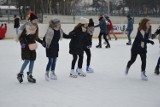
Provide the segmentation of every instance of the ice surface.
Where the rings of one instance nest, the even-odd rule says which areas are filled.
[[[28,83],[26,77],[27,68],[24,74],[24,82],[21,84],[17,82],[16,76],[19,71],[21,66],[23,62],[21,59],[20,47],[19,44],[12,40],[1,40],[0,43],[0,107],[160,107],[160,76],[154,76],[154,69],[160,54],[158,40],[154,40],[156,44],[153,46],[149,44],[148,46],[147,61],[146,74],[149,78],[149,81],[142,81],[140,77],[141,69],[141,61],[138,55],[136,62],[132,66],[127,77],[124,73],[127,62],[130,58],[130,50],[131,46],[126,46],[125,44],[127,40],[110,41],[111,45],[111,49],[106,49],[104,44],[102,49],[97,49],[94,47],[98,44],[98,40],[93,40],[92,52],[92,56],[91,67],[94,69],[95,73],[91,74],[87,74],[87,77],[78,77],[77,79],[71,78],[69,76],[71,65],[72,56],[69,53],[69,40],[63,39],[60,43],[60,47],[59,56],[57,62],[56,71],[55,71],[58,77],[58,81],[52,81],[46,82],[44,76],[45,72],[45,68],[48,60],[45,55],[45,49],[39,44],[37,52],[37,59],[35,63],[33,75],[37,80],[37,83],[35,84]],[[86,64],[86,55],[84,55],[83,69],[85,72]]]

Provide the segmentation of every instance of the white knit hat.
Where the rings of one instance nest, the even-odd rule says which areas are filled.
[[[89,19],[82,17],[80,19],[80,23],[83,24],[88,24],[89,23]]]

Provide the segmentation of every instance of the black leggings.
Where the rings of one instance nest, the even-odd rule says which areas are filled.
[[[87,48],[84,50],[87,56],[87,66],[90,66],[91,57],[91,53],[90,49]]]
[[[74,69],[75,68],[75,64],[77,60],[78,56],[79,56],[78,64],[78,68],[82,69],[80,68],[82,68],[83,60],[83,54],[77,55],[79,54],[73,54],[72,66],[71,69]]]
[[[146,53],[142,53],[144,54],[139,54],[141,58],[142,63],[141,68],[142,72],[145,72],[146,66]],[[131,68],[130,67],[135,61],[137,57],[138,53],[132,52],[131,53],[131,58],[127,65],[127,68]]]
[[[105,33],[100,33],[98,37],[99,39],[99,44],[100,46],[102,41],[101,40],[102,34],[103,36],[103,37],[108,46],[110,45],[107,38],[106,37],[107,34]]]
[[[160,65],[160,57],[159,57],[156,67],[156,69],[159,69]]]

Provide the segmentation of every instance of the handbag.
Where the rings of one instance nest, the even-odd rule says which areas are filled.
[[[38,47],[37,43],[31,43],[33,44],[29,44],[28,46],[31,51],[36,50]]]

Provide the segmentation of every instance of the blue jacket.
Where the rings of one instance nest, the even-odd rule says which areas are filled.
[[[107,33],[108,31],[109,30],[105,20],[102,16],[99,20],[99,24],[94,27],[100,27],[100,33]]]
[[[151,43],[153,41],[149,40],[149,34],[151,33],[146,33],[143,31],[142,30],[140,31],[138,30],[137,34],[132,46],[131,51],[134,52],[141,54],[142,53],[147,53],[147,43]],[[142,31],[143,32],[145,33],[143,35]]]
[[[133,29],[134,20],[131,18],[129,18],[128,21],[127,27],[126,31],[132,31]]]

